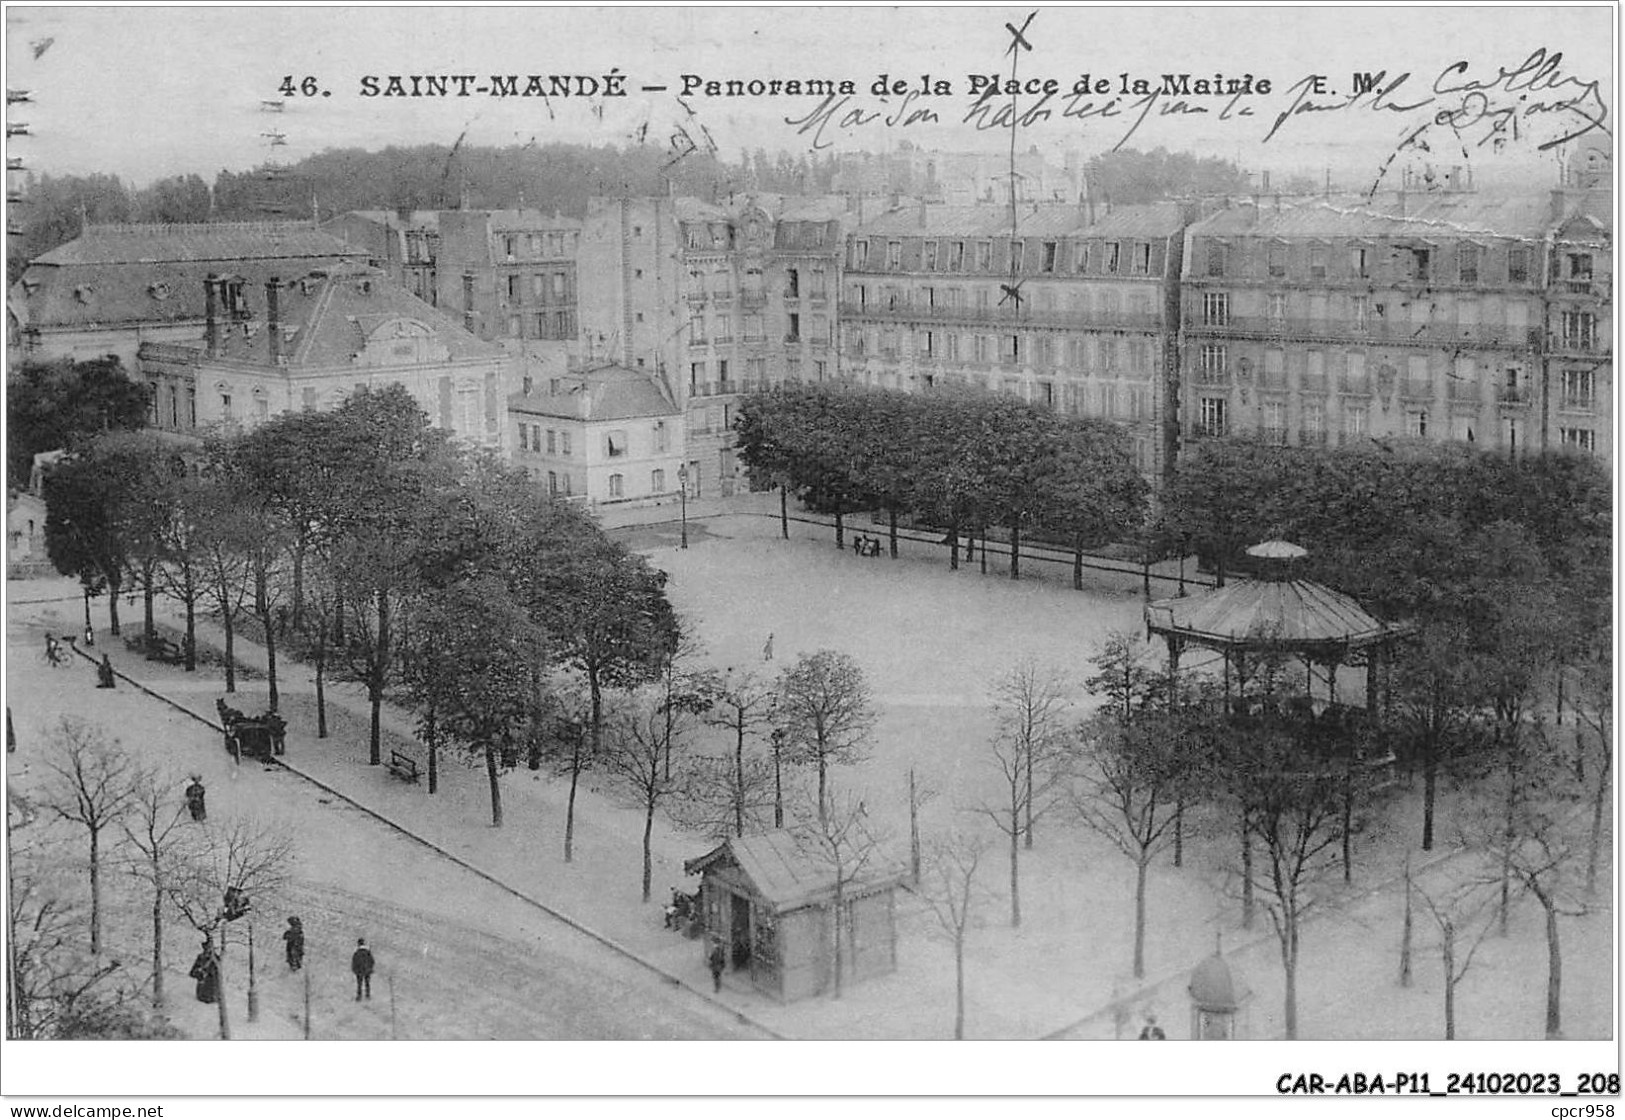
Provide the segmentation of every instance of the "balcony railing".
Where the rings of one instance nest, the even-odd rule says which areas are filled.
[[[1270,318],[1231,315],[1223,325],[1194,322],[1185,329],[1191,338],[1231,338],[1288,339],[1308,341],[1325,340],[1344,342],[1375,341],[1484,346],[1518,349],[1541,349],[1544,332],[1539,328],[1517,327],[1500,324],[1413,323],[1372,316],[1361,325],[1347,319]]]
[[[1010,303],[992,307],[915,307],[903,305],[888,308],[875,304],[860,305],[852,302],[841,302],[839,312],[846,320],[861,319],[900,322],[945,322],[984,327],[1023,326],[1081,329],[1132,329],[1152,331],[1161,329],[1162,317],[1158,314],[1119,313],[1110,315],[1072,311],[1032,311],[1023,306],[1019,311]]]
[[[1506,386],[1498,386],[1496,392],[1497,403],[1502,406],[1513,407],[1523,407],[1531,404],[1533,399],[1533,392],[1527,388]]]

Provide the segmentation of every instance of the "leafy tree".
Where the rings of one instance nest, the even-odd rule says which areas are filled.
[[[124,518],[130,499],[126,478],[119,473],[115,461],[89,456],[64,459],[45,473],[43,487],[47,510],[45,533],[47,552],[58,572],[77,577],[88,596],[107,592],[111,633],[120,634],[118,604],[128,566],[131,541]]]
[[[134,431],[147,423],[149,401],[147,388],[131,379],[116,356],[77,362],[67,359],[45,362],[20,362],[7,378],[7,452],[8,490],[22,490],[28,487],[35,454],[57,450],[77,451],[105,431]]]
[[[792,759],[816,765],[818,776],[818,805],[821,818],[828,806],[828,767],[833,763],[859,762],[876,720],[869,686],[860,667],[850,655],[836,651],[824,650],[802,655],[779,678],[779,709]]]

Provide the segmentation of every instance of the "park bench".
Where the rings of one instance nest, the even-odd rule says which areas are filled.
[[[398,751],[391,751],[388,767],[391,774],[405,781],[416,783],[420,778],[420,767],[415,759]]]

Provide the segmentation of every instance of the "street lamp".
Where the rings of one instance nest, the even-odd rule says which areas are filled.
[[[686,518],[686,497],[688,472],[687,463],[678,465],[677,475],[680,485],[681,529],[680,547],[686,550],[689,546]]]

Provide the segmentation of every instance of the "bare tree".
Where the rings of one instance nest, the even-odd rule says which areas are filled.
[[[919,811],[937,796],[939,791],[929,782],[917,779],[915,769],[910,766],[908,796],[910,827],[910,861],[911,881],[918,885],[922,872],[922,846],[919,825]]]
[[[956,990],[954,1039],[964,1039],[965,1001],[965,943],[967,934],[973,923],[976,906],[983,894],[975,882],[981,860],[989,846],[982,837],[960,833],[955,833],[931,843],[925,874],[919,878],[917,892],[936,918],[941,930],[953,944],[955,956]]]
[[[821,813],[804,814],[796,833],[797,842],[806,853],[831,873],[834,892],[832,929],[833,945],[833,998],[841,998],[851,936],[853,890],[868,873],[878,869],[884,860],[883,837],[871,830],[863,800],[849,796],[836,797],[827,789]]]
[[[658,695],[633,696],[625,707],[609,715],[602,763],[624,793],[630,797],[644,813],[642,857],[642,901],[646,903],[651,899],[652,863],[651,843],[653,822],[657,809],[680,788],[681,767],[675,780],[672,776],[671,760],[685,745],[692,718],[681,712],[672,712]]]
[[[1080,746],[1072,804],[1080,821],[1108,841],[1134,862],[1136,872],[1133,976],[1143,979],[1148,867],[1156,855],[1172,840],[1177,799],[1191,775],[1186,744],[1178,733],[1178,718],[1147,710],[1125,723],[1103,709],[1079,728]]]
[[[224,970],[229,925],[275,898],[290,883],[296,852],[291,836],[282,829],[236,818],[218,824],[210,820],[200,832],[187,831],[188,843],[175,852],[166,879],[166,891],[172,904],[192,928],[204,936],[206,948],[213,953],[217,972],[217,1002],[220,1033],[223,1039],[231,1038]]]
[[[1479,882],[1455,885],[1435,896],[1414,885],[1410,888],[1422,901],[1439,932],[1439,948],[1443,967],[1445,1040],[1456,1039],[1456,990],[1472,965],[1478,949],[1493,927],[1488,911],[1493,898]]]
[[[737,673],[730,667],[722,674],[710,674],[698,684],[697,693],[704,698],[708,710],[704,720],[711,725],[726,728],[733,733],[735,770],[735,836],[744,836],[745,806],[745,745],[747,736],[756,735],[771,725],[778,698],[774,685],[747,671]],[[776,800],[776,820],[780,811]]]
[[[691,754],[678,778],[679,787],[669,806],[669,814],[682,826],[718,840],[736,834],[736,813],[742,806],[746,831],[759,832],[771,827],[775,802],[775,775],[771,760],[753,755],[746,755],[742,770],[733,755]]]
[[[173,860],[173,854],[182,836],[182,823],[187,817],[182,802],[170,795],[178,782],[151,769],[144,769],[137,774],[130,812],[122,823],[125,837],[136,853],[128,860],[129,872],[152,889],[152,1000],[154,1008],[162,1008],[164,1001],[164,916],[168,870]]]
[[[1061,729],[1059,724],[1061,699],[1055,679],[1029,662],[1021,663],[996,681],[991,694],[995,731],[988,746],[1002,781],[1000,803],[979,808],[1009,839],[1011,926],[1021,925],[1019,881],[1019,854],[1023,836],[1031,837],[1033,821],[1051,806],[1050,795],[1059,776]]]
[[[1595,896],[1611,784],[1613,753],[1612,723],[1613,661],[1609,635],[1604,634],[1592,645],[1572,676],[1574,686],[1570,694],[1576,719],[1576,781],[1585,782],[1585,759],[1592,758],[1593,782],[1585,877],[1585,894],[1588,899]]]
[[[856,660],[844,653],[825,649],[810,654],[800,654],[795,664],[786,669],[779,679],[779,713],[786,731],[786,739],[797,760],[814,764],[818,774],[818,805],[821,816],[827,811],[828,765],[860,761],[876,719],[869,686]]]
[[[136,801],[138,775],[135,766],[116,741],[110,743],[98,729],[74,717],[63,717],[53,736],[52,751],[45,764],[52,775],[42,803],[62,819],[82,826],[88,839],[88,870],[90,889],[90,950],[93,956],[102,953],[101,918],[101,880],[103,836],[130,812]]]

